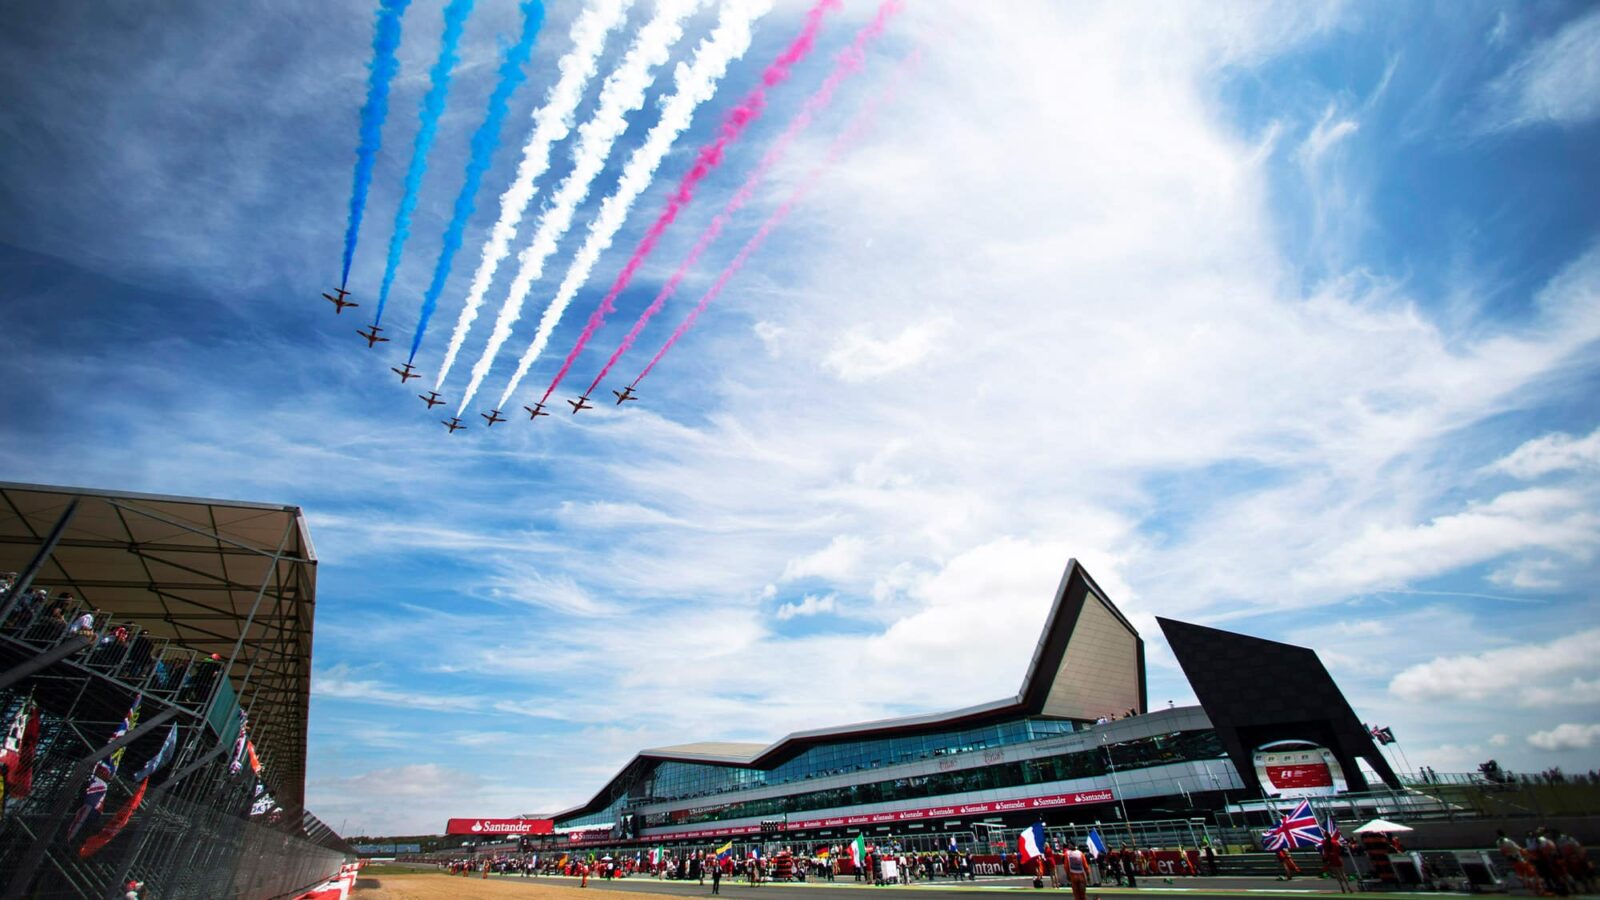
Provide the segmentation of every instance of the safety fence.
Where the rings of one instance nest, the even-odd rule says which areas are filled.
[[[44,610],[31,610],[28,621],[11,620],[0,637],[0,678],[10,682],[0,693],[0,725],[11,732],[0,758],[6,791],[0,823],[0,900],[25,897],[103,899],[130,881],[143,882],[145,898],[263,898],[291,896],[337,873],[346,855],[298,835],[299,817],[287,822],[250,818],[258,784],[249,766],[234,765],[239,705],[226,681],[202,683],[187,664],[185,677],[171,677],[164,661],[192,663],[192,654],[151,641],[146,656],[123,634],[102,645],[108,627],[87,636],[38,625]],[[82,647],[34,671],[35,660],[72,647],[71,641]]]

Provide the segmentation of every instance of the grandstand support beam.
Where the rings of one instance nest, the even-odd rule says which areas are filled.
[[[297,528],[297,523],[291,518],[286,526],[275,552],[271,556],[272,563],[264,575],[257,591],[249,613],[239,631],[239,635],[223,670],[224,673],[231,673],[252,626],[263,599],[274,581],[280,578],[279,564]],[[252,654],[252,662],[244,680],[236,687],[236,693],[242,697],[244,688],[254,669],[254,659],[257,654]],[[208,710],[221,684],[220,680],[213,688],[213,693],[207,704]]]
[[[80,791],[63,788],[15,873],[1,900],[22,900],[32,885],[38,869],[73,803],[82,801]],[[96,764],[109,755],[152,731],[177,715],[177,709],[166,709],[78,761],[69,776],[66,785],[82,785],[90,778]]]
[[[0,674],[0,690],[5,690],[22,679],[34,674],[88,647],[94,641],[91,636],[76,635],[53,647]]]
[[[77,510],[79,502],[78,498],[72,498],[50,532],[39,546],[26,568],[22,571],[8,592],[5,607],[0,613],[0,621],[6,620],[10,615],[14,606],[31,587],[32,582],[61,540]]]

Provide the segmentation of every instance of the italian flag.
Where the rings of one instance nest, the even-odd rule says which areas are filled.
[[[854,841],[849,847],[850,857],[853,865],[859,867],[865,865],[866,848],[864,837],[858,834]]]

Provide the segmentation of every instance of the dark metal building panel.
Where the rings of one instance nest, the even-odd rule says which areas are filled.
[[[1240,775],[1252,791],[1262,791],[1253,760],[1254,750],[1274,741],[1305,740],[1329,748],[1340,763],[1351,790],[1364,790],[1369,786],[1356,761],[1364,758],[1389,786],[1399,788],[1398,778],[1313,650],[1297,646],[1158,617],[1159,626]]]

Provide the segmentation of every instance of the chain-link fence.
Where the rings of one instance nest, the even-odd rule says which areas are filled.
[[[346,856],[294,834],[298,819],[280,828],[249,817],[257,780],[248,766],[232,771],[232,735],[222,735],[197,709],[205,696],[195,693],[191,704],[177,704],[181,686],[164,699],[158,686],[149,695],[111,676],[128,664],[127,653],[94,655],[93,644],[73,658],[58,662],[0,692],[0,727],[11,726],[5,755],[0,758],[6,791],[0,837],[0,898],[79,898],[95,900],[121,895],[121,886],[131,879],[144,882],[146,898],[267,898],[293,894],[336,873]],[[14,666],[42,648],[18,639],[15,631],[0,640],[0,663]],[[61,636],[41,635],[39,643],[55,647]],[[214,694],[233,709],[232,691]]]

